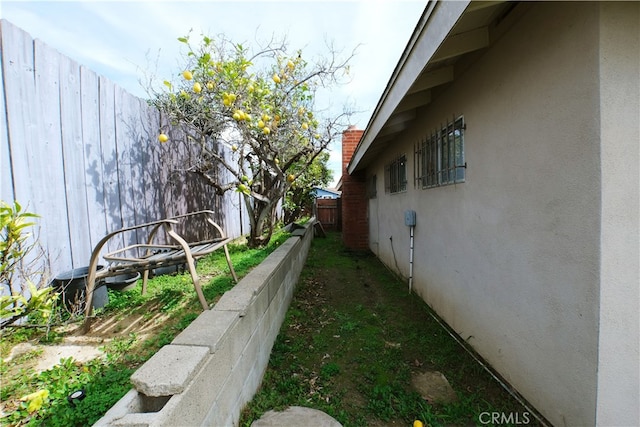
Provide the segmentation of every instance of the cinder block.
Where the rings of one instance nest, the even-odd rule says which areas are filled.
[[[268,287],[264,286],[261,291],[256,294],[247,308],[244,314],[243,318],[248,322],[253,323],[258,321],[258,320],[268,308],[270,303],[268,296]]]
[[[246,374],[239,370],[233,369],[225,382],[221,387],[221,391],[216,401],[221,411],[230,411],[234,406],[238,397],[241,392],[244,381],[244,375]]]
[[[142,410],[139,397],[138,399],[139,394],[137,390],[131,389],[113,406],[93,425],[97,427],[101,427],[111,425],[113,421],[121,418],[130,413],[138,413]]]
[[[203,420],[212,403],[216,398],[215,393],[207,393],[206,388],[203,392],[202,384],[204,378],[200,377],[196,381],[191,383],[188,388],[183,394],[174,396],[160,412],[158,418],[154,423],[153,427],[176,426],[193,426],[202,425]]]
[[[208,357],[210,352],[208,347],[168,345],[163,347],[155,354],[132,375],[131,382],[137,390],[147,396],[169,396],[183,392],[188,384],[192,380]]]
[[[222,414],[217,402],[213,402],[204,419],[202,425],[207,426],[225,426],[232,425],[224,422],[223,414]],[[238,424],[233,424],[234,425]]]
[[[245,315],[247,309],[253,298],[254,294],[252,289],[248,289],[243,287],[238,284],[226,292],[224,294],[216,304],[213,310],[220,311],[234,311],[239,312],[241,316]]]
[[[234,324],[232,328],[229,329],[228,334],[229,339],[226,340],[224,346],[228,348],[229,354],[232,364],[231,366],[235,366],[236,362],[241,356],[243,351],[253,332],[255,326],[249,322],[247,322],[245,318],[240,318],[240,320]]]
[[[253,362],[253,361],[257,360],[262,341],[269,338],[259,333],[259,329],[254,329],[254,332],[247,343],[243,352],[243,359]]]
[[[266,268],[261,264],[249,272],[235,287],[247,289],[256,294],[264,287],[265,283],[269,276],[272,269],[272,267]]]
[[[268,335],[270,328],[270,324],[271,320],[270,311],[271,310],[267,309],[260,320],[255,331],[255,333],[261,336],[265,339],[269,339],[272,338]]]
[[[153,413],[130,413],[116,420],[112,420],[111,426],[142,427],[148,427],[153,425],[157,418],[157,414]]]
[[[181,363],[188,359],[192,371],[197,371],[197,375],[177,373],[184,381],[173,381],[182,384],[171,391],[183,390],[170,397],[162,409],[152,413],[144,411],[132,396],[141,396],[134,389],[111,409],[121,419],[127,418],[132,421],[149,427],[171,425],[237,425],[241,410],[257,391],[267,366],[273,344],[278,334],[293,294],[299,274],[307,254],[313,233],[309,232],[302,236],[289,239],[230,291],[225,294],[214,308],[203,313],[186,329],[175,338],[172,344],[162,349],[138,371],[174,377],[176,371],[169,362],[176,357],[179,349],[186,351],[187,356],[180,358]],[[194,349],[198,349],[201,360],[194,354]]]
[[[207,310],[202,313],[186,328],[177,336],[173,340],[172,344],[177,345],[186,345],[205,346],[209,348],[212,354],[220,347],[222,341],[227,333],[240,318],[240,313],[236,311],[222,311],[214,309]]]

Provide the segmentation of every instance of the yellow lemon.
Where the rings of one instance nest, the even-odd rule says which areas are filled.
[[[303,130],[307,130],[309,127],[307,123],[305,122],[306,123],[302,123],[302,126],[301,124]]]
[[[193,86],[193,91],[198,94],[202,91],[202,87],[200,83],[196,82]]]
[[[233,150],[231,151],[235,151],[234,152],[238,150],[238,149],[237,145],[233,144],[235,145],[232,145],[231,149]]]
[[[277,84],[281,82],[281,80],[279,76],[277,75],[279,74],[274,74],[272,78],[275,83]]]
[[[208,90],[213,90],[214,88],[214,83],[212,82],[208,82],[207,85],[206,84]]]
[[[183,71],[182,76],[187,80],[192,80],[193,76],[192,72],[188,70],[184,70],[186,71]]]
[[[294,65],[293,61],[289,60],[287,63],[287,67],[291,70],[295,67],[295,63]]]
[[[295,179],[295,175],[291,174],[290,173],[287,177],[287,181],[290,183],[292,183]]]
[[[265,124],[263,120],[259,120],[258,123],[258,127],[260,128],[264,128],[265,126]]]
[[[160,135],[159,133],[158,139],[161,143],[165,143],[167,142],[169,138],[166,134],[162,133]]]
[[[270,128],[265,126],[265,127],[262,128],[263,133],[267,135],[270,134],[271,131]]]
[[[424,424],[419,420],[415,420],[413,423],[413,427],[424,427]]]

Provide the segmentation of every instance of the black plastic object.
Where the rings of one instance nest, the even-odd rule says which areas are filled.
[[[114,276],[105,278],[104,282],[108,288],[117,291],[126,291],[134,288],[138,279],[140,279],[141,275],[138,271],[135,273],[131,273]]]
[[[83,400],[86,396],[86,392],[82,389],[73,392],[67,396],[67,400],[73,408],[74,406],[75,408],[75,402]]]
[[[82,267],[58,274],[53,280],[53,286],[56,292],[60,293],[63,301],[67,309],[75,312],[80,311],[84,311],[86,298],[86,284],[89,273],[89,267]],[[92,306],[94,309],[104,307],[108,302],[108,293],[103,281],[96,283],[93,294]],[[99,270],[104,267],[99,265],[97,269]]]

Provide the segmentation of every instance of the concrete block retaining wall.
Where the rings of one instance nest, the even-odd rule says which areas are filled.
[[[295,230],[292,236],[223,296],[213,308],[204,312],[176,337],[170,345],[165,346],[134,373],[131,379],[134,387],[94,425],[140,427],[163,426],[237,426],[242,408],[254,395],[260,384],[269,359],[271,350],[292,298],[294,289],[307,256],[314,230],[311,221],[303,229]]]

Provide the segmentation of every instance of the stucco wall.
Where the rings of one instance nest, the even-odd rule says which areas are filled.
[[[639,212],[640,178],[639,166],[640,162],[640,2],[630,2],[622,4],[601,3],[600,63],[601,135],[602,212],[601,245],[599,355],[598,382],[597,425],[640,425],[640,317],[640,275],[638,264],[640,259]]]
[[[409,275],[409,230],[403,223],[403,210],[412,209],[418,211],[415,239],[414,290],[554,425],[591,425],[595,423],[597,374],[600,218],[599,37],[599,6],[595,3],[533,3],[512,28],[461,74],[420,113],[416,125],[404,133],[388,151],[388,156],[405,152],[408,160],[408,192],[390,195],[383,192],[384,158],[367,171],[378,176],[378,198],[369,202],[370,247],[387,265]],[[413,186],[413,145],[452,115],[464,115],[467,128],[465,135],[466,183],[423,190]]]

